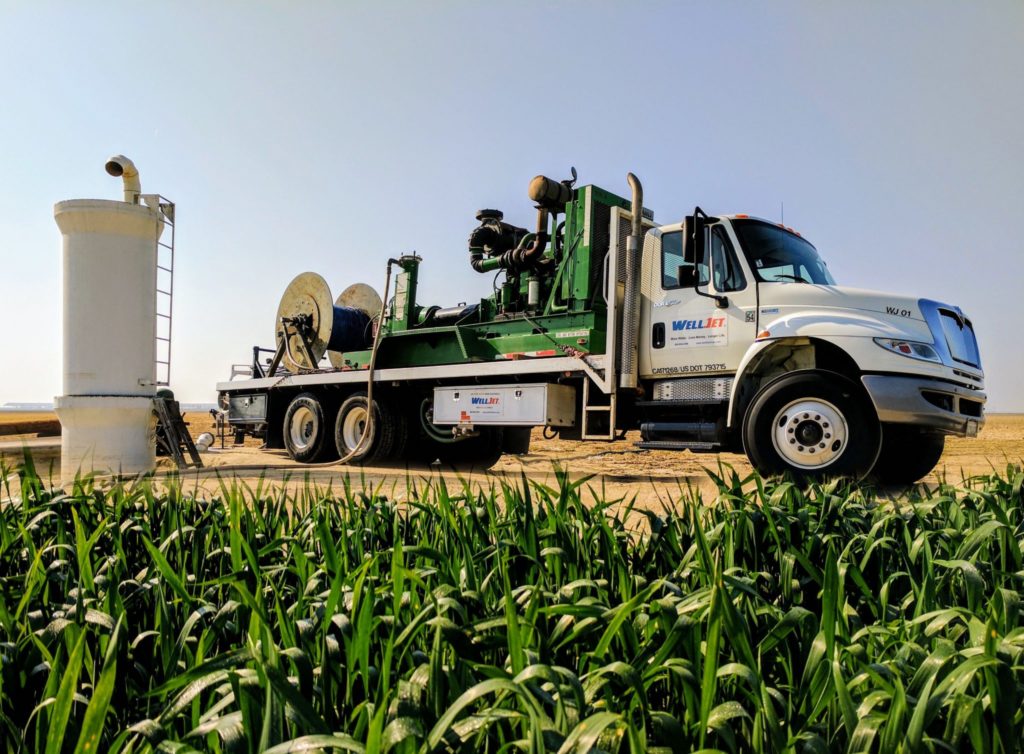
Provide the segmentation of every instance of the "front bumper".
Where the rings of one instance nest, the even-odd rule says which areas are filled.
[[[976,436],[985,421],[984,406],[987,398],[984,393],[946,382],[917,377],[880,374],[868,374],[860,377],[874,405],[879,421],[885,423],[908,424],[953,435],[971,437]]]

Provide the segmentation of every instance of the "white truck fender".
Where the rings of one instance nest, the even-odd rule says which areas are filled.
[[[731,388],[728,426],[733,426],[737,395],[752,364],[756,364],[760,355],[765,351],[782,342],[814,339],[829,342],[840,348],[856,362],[858,358],[849,350],[850,339],[888,337],[931,342],[932,337],[926,323],[909,319],[898,324],[889,320],[874,316],[869,312],[839,312],[835,309],[802,309],[797,312],[782,314],[764,323],[760,328],[759,337],[747,350],[740,362]]]

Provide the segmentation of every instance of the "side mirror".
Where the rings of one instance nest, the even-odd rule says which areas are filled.
[[[683,229],[683,257],[687,265],[680,266],[678,274],[681,287],[692,287],[698,295],[714,299],[718,308],[728,308],[728,297],[706,293],[700,290],[699,265],[705,261],[706,247],[705,231],[709,218],[705,212],[698,206],[694,210],[693,214],[684,218]],[[684,274],[684,266],[689,268]]]
[[[694,215],[688,216],[684,219],[683,236],[684,241],[683,252],[684,261],[694,266],[703,259],[703,248],[705,221],[704,214],[699,207],[695,209]]]
[[[688,264],[678,265],[677,272],[677,279],[679,287],[695,287],[699,283],[696,265]]]

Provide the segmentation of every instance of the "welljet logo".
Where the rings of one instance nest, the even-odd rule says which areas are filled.
[[[709,317],[706,319],[701,319],[673,320],[672,325],[672,331],[692,330],[721,328],[725,326],[725,317]]]
[[[471,397],[471,405],[495,405],[499,403],[499,398],[495,396],[489,397]]]

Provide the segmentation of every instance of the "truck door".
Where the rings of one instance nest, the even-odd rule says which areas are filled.
[[[706,228],[704,243],[696,246],[696,260],[683,259],[683,232],[681,226],[669,226],[649,234],[645,245],[642,323],[641,376],[722,374],[735,372],[744,354],[755,338],[757,322],[756,284],[744,271],[737,254],[738,245],[726,223],[718,222]],[[726,297],[722,308],[713,296]]]

